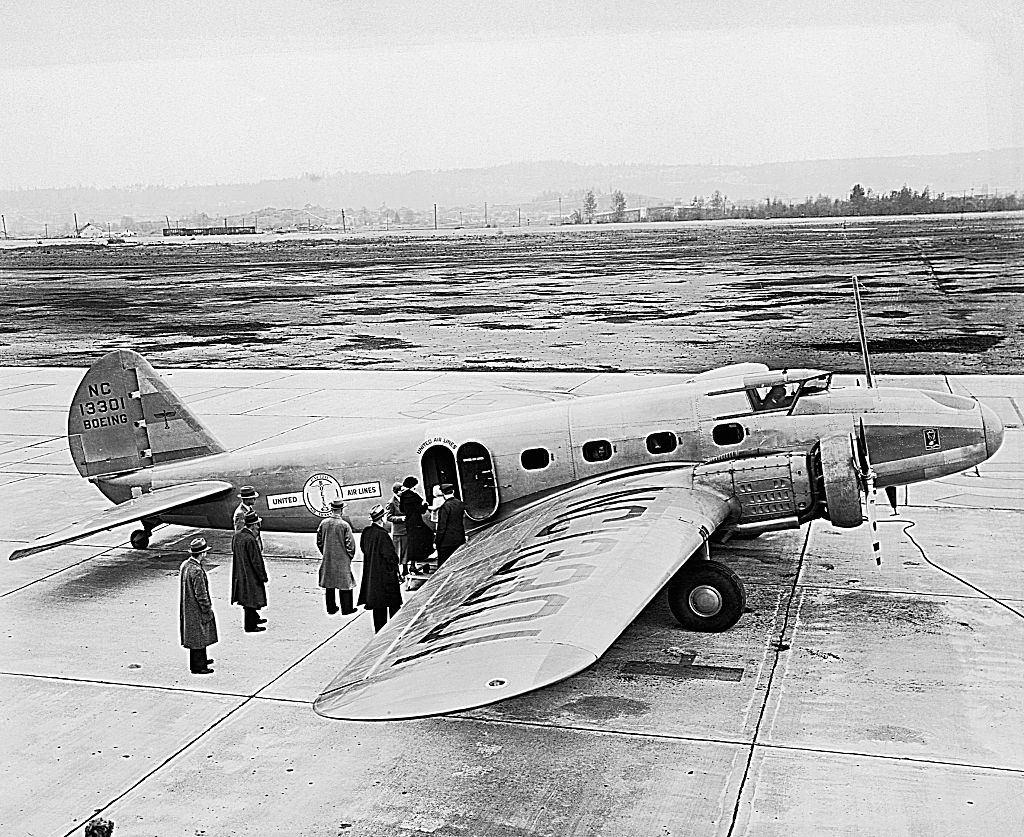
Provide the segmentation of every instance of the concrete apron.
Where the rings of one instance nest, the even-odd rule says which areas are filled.
[[[99,808],[121,835],[182,834],[670,834],[1011,833],[1024,821],[1024,687],[1019,677],[1024,617],[1024,587],[1020,571],[1021,432],[1009,430],[1006,451],[971,476],[909,491],[911,504],[892,519],[880,504],[884,564],[874,566],[865,529],[841,533],[819,522],[801,532],[778,533],[714,550],[745,579],[751,612],[727,634],[701,635],[678,630],[659,595],[595,666],[569,680],[514,700],[460,715],[400,723],[362,724],[322,720],[309,702],[372,634],[369,615],[327,617],[316,581],[317,558],[311,536],[268,536],[268,631],[243,634],[240,609],[227,604],[230,564],[228,533],[204,533],[214,546],[208,567],[222,641],[210,648],[216,674],[193,678],[177,638],[177,569],[193,530],[160,528],[146,553],[125,548],[127,528],[18,562],[0,561],[0,725],[9,770],[0,799],[0,823],[17,833],[72,834]],[[17,454],[0,463],[0,556],[52,526],[55,510],[68,501],[102,508],[106,501],[76,475],[30,473]],[[57,437],[22,437],[0,426],[6,451],[20,451]],[[948,500],[967,495],[987,498],[977,505]],[[39,456],[58,457],[51,444]]]

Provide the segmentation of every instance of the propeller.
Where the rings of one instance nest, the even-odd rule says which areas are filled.
[[[876,560],[876,564],[880,566],[882,557],[877,520],[876,499],[877,493],[875,484],[876,474],[871,466],[865,432],[863,418],[860,418],[857,437],[857,449],[860,472],[861,487],[867,506],[867,519],[870,528],[872,541],[872,551]],[[887,489],[887,495],[895,509],[895,488],[890,496]]]

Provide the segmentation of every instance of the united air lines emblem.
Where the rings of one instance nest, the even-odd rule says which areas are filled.
[[[331,513],[330,502],[341,497],[342,493],[340,484],[337,479],[327,473],[318,473],[311,476],[307,481],[303,489],[303,499],[306,506],[312,513],[322,517],[328,517]]]
[[[928,428],[923,430],[924,440],[924,447],[926,451],[931,451],[940,450],[941,447],[938,430],[934,428]]]

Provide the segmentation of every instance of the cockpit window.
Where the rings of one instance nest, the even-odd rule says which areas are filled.
[[[800,382],[792,382],[752,388],[747,391],[752,406],[755,412],[788,409],[792,406],[800,389]]]

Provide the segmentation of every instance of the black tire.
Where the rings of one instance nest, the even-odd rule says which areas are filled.
[[[722,632],[734,626],[744,612],[746,602],[744,585],[738,575],[726,565],[710,560],[694,560],[687,563],[666,586],[669,606],[675,618],[686,629],[702,632]]]
[[[144,529],[137,529],[132,532],[130,536],[130,544],[136,549],[145,549],[148,547],[150,540],[150,533]]]

